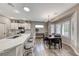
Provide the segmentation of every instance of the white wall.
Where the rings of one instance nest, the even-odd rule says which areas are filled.
[[[71,20],[71,44],[73,47],[77,47],[77,12],[76,12],[72,15]]]
[[[52,34],[51,33],[51,22],[48,22],[48,35]]]
[[[78,47],[78,52],[79,52],[79,9],[77,10],[77,47]],[[78,7],[79,8],[79,7]]]

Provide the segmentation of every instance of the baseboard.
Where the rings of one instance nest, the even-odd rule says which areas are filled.
[[[62,43],[65,44],[72,48],[75,53],[75,54],[79,56],[79,54],[75,48],[68,44],[64,42]]]

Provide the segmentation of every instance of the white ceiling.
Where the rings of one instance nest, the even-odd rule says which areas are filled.
[[[1,14],[7,17],[14,19],[19,19],[20,20],[21,19],[26,20],[39,21],[47,21],[48,20],[48,16],[49,14],[49,19],[53,18],[58,15],[64,12],[69,9],[75,5],[77,4],[69,3],[12,3],[13,6],[9,5],[7,4],[9,3],[0,3],[0,14]],[[23,11],[25,10],[23,9],[25,6],[29,8],[30,10],[30,12]],[[21,13],[15,13],[14,10],[17,10]]]

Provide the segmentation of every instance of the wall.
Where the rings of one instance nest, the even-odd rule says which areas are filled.
[[[44,25],[44,30],[45,34],[43,35],[47,36],[48,34],[48,22],[45,22]]]
[[[72,15],[71,22],[71,44],[73,47],[77,47],[77,12],[76,12]]]
[[[51,33],[51,22],[48,22],[48,35],[52,34]]]
[[[77,41],[78,53],[79,51],[79,7],[78,5],[77,14]]]

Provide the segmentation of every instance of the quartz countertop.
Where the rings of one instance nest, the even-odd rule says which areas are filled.
[[[18,37],[13,39],[7,38],[1,39],[0,42],[0,53],[6,51],[4,50],[10,49],[24,43],[27,39],[28,41],[29,36],[30,38],[30,33],[25,33],[23,34],[22,34]]]

